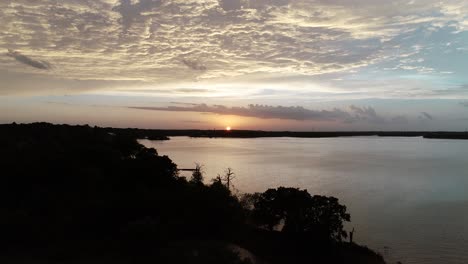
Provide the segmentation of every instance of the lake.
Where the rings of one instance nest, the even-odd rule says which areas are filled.
[[[233,184],[241,192],[262,192],[269,188],[275,188],[280,186],[306,188],[312,194],[335,196],[348,207],[352,222],[347,225],[349,229],[354,227],[356,231],[354,236],[357,243],[366,245],[382,254],[390,264],[400,260],[403,264],[414,263],[468,263],[468,141],[413,138],[350,137],[336,138],[257,138],[253,139],[172,137],[170,141],[158,141],[140,140],[145,146],[157,148],[159,155],[167,155],[181,168],[195,168],[195,162],[202,164],[205,172],[205,183],[229,167],[234,170],[236,177]]]

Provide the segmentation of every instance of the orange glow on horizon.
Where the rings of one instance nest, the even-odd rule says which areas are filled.
[[[227,126],[226,129],[226,131],[231,131],[231,127],[229,126]]]

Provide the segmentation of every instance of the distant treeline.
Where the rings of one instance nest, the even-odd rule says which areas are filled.
[[[153,140],[164,140],[172,136],[205,137],[220,138],[218,137],[235,138],[250,138],[273,137],[285,137],[308,138],[321,138],[344,137],[368,136],[391,137],[421,137],[428,138],[451,139],[468,139],[468,132],[449,132],[401,131],[347,131],[339,132],[335,131],[325,132],[303,132],[281,131],[267,131],[245,130],[169,130],[145,129],[127,129],[105,128],[110,132],[117,132],[123,134],[127,134],[141,139],[145,138]]]
[[[137,138],[162,135],[148,134],[146,130],[132,130],[36,123],[27,125],[0,125],[0,169],[0,263],[186,263],[205,264],[216,263],[235,264],[262,263],[362,263],[377,264],[384,263],[383,258],[368,248],[344,241],[348,237],[343,223],[351,220],[346,206],[340,204],[337,198],[310,194],[305,190],[281,187],[260,193],[236,195],[230,185],[233,175],[232,169],[210,182],[204,181],[202,167],[198,166],[190,179],[179,176],[177,166],[166,156],[160,156],[155,149],[145,147],[137,142]],[[255,258],[242,258],[232,247],[248,250]]]
[[[93,127],[112,134],[117,134],[138,139],[161,140],[167,140],[174,136],[200,137],[217,138],[251,138],[274,137],[318,138],[349,137],[368,136],[391,137],[418,137],[440,139],[468,139],[468,132],[427,131],[328,131],[320,132],[316,131],[310,132],[278,131],[244,130],[201,130],[191,129],[185,130],[163,129],[150,129],[128,128],[111,128],[109,127],[103,128]],[[51,125],[47,123],[34,123],[28,125],[31,126]],[[2,124],[0,128],[8,128],[14,124]],[[69,125],[61,125],[67,127],[73,127]],[[84,125],[86,128],[91,126]]]
[[[364,136],[395,137],[420,137],[429,138],[452,139],[468,139],[468,132],[419,132],[415,131],[410,132],[398,131],[368,131],[352,132],[348,131],[340,132],[302,132],[280,131],[262,131],[240,130],[233,130],[229,131],[219,130],[187,130],[185,131],[167,131],[167,136],[176,136],[180,135],[194,137],[218,137],[241,138],[279,137],[313,138],[351,137]]]

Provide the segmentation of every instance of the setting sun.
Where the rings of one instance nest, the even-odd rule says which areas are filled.
[[[231,129],[230,125],[229,127],[228,125],[226,128],[226,131],[230,131]]]

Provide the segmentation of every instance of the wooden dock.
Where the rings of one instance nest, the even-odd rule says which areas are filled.
[[[195,169],[178,169],[178,171],[191,171],[192,172],[197,170]]]

